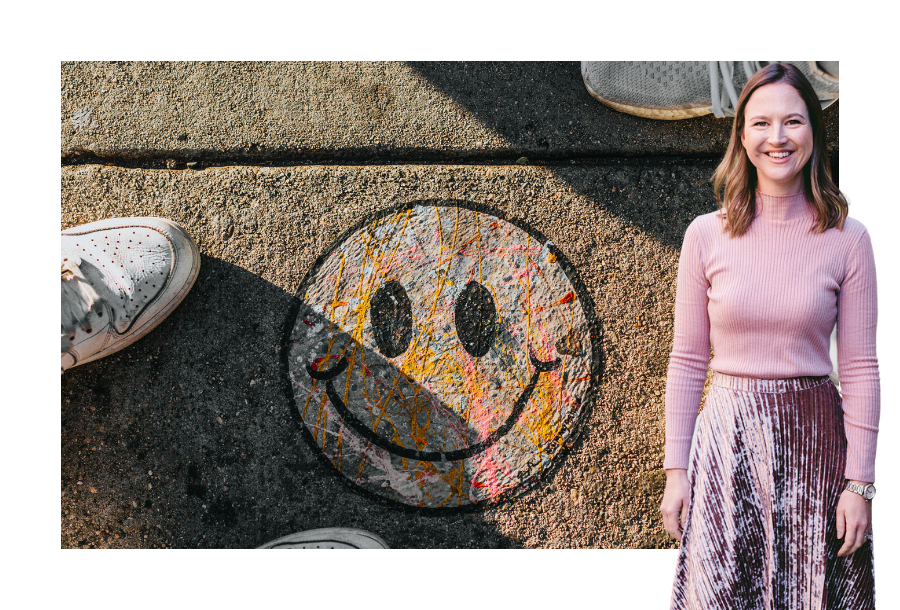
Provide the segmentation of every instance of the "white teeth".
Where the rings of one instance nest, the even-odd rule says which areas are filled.
[[[766,153],[768,156],[776,158],[783,158],[788,156],[793,153],[790,151],[788,152],[776,152]]]

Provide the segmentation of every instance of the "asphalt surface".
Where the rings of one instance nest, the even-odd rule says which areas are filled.
[[[731,121],[704,118],[664,123],[620,114],[594,101],[583,87],[577,62],[565,63],[435,64],[63,64],[61,90],[61,228],[117,216],[161,216],[180,222],[198,242],[202,256],[199,279],[181,306],[152,333],[118,354],[69,370],[62,377],[61,547],[68,548],[248,548],[295,531],[333,526],[366,528],[398,548],[674,548],[657,515],[663,489],[664,393],[679,246],[686,226],[697,215],[716,209],[709,178],[727,141]],[[373,500],[328,470],[302,438],[286,393],[279,352],[296,291],[313,262],[350,226],[380,210],[417,200],[458,200],[489,207],[528,224],[551,240],[578,270],[600,322],[604,370],[581,435],[536,488],[509,502],[475,511],[436,515]],[[833,163],[837,159],[838,104],[826,110]]]

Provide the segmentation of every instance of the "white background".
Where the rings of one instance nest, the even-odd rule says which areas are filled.
[[[900,585],[890,565],[900,541],[897,446],[900,442],[898,399],[897,242],[897,95],[893,20],[850,3],[840,12],[823,10],[823,4],[759,3],[725,10],[708,4],[630,3],[628,7],[574,3],[342,3],[338,5],[210,4],[162,1],[148,4],[99,2],[7,10],[3,86],[3,174],[4,333],[2,468],[5,600],[30,607],[49,602],[65,607],[256,607],[278,602],[304,607],[352,607],[358,605],[436,608],[522,607],[667,608],[677,552],[629,550],[568,551],[392,551],[385,555],[369,553],[281,554],[240,551],[64,551],[59,549],[60,395],[55,354],[56,284],[48,281],[55,267],[59,213],[59,60],[153,59],[604,60],[635,60],[762,56],[815,57],[841,61],[840,136],[840,185],[851,203],[851,214],[870,228],[879,274],[879,352],[882,382],[882,414],[876,470],[875,533],[877,607],[900,608]]]

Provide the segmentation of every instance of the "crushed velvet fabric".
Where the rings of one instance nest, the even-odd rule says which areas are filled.
[[[874,607],[874,577],[871,539],[850,557],[837,557],[842,541],[836,537],[836,504],[845,485],[846,441],[840,395],[828,377],[805,377],[771,380],[751,379],[715,373],[706,403],[695,427],[688,474],[693,494],[679,554],[671,607],[680,610],[866,610]]]

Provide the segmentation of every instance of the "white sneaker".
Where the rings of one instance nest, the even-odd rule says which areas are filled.
[[[199,270],[200,258],[198,246],[182,227],[169,220],[147,217],[103,220],[62,231],[61,238],[61,366],[63,370],[101,358],[124,348],[143,336],[159,324],[183,299],[195,281]]]
[[[292,534],[272,541],[257,548],[262,549],[389,549],[385,541],[376,535],[362,530],[346,528],[322,528]]]

